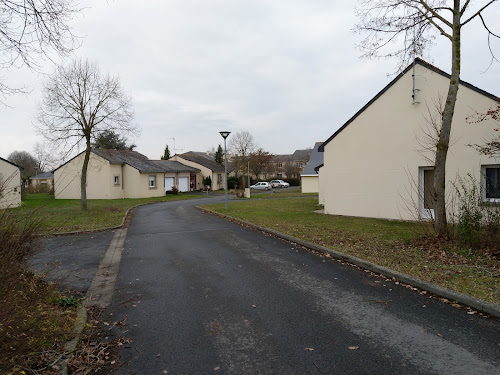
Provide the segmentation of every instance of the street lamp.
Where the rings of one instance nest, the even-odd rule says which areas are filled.
[[[247,156],[248,166],[248,186],[246,187],[250,188],[250,155]]]
[[[225,165],[225,209],[228,210],[228,186],[227,167],[227,159],[226,142],[226,138],[229,136],[230,132],[228,131],[221,131],[219,132],[224,139],[224,145]]]

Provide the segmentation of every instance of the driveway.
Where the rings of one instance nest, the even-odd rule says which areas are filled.
[[[117,282],[111,305],[102,316],[111,325],[126,318],[125,337],[132,341],[120,350],[122,365],[118,374],[440,374],[500,374],[500,326],[499,321],[469,313],[466,309],[455,307],[352,266],[315,254],[294,244],[199,211],[193,206],[223,198],[163,203],[141,207],[134,211],[126,239]],[[123,332],[113,330],[111,335]]]

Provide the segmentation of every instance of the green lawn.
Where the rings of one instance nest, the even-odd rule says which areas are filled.
[[[128,209],[135,206],[143,204],[197,198],[204,197],[200,195],[182,194],[173,194],[155,198],[131,199],[95,200],[88,200],[88,211],[83,211],[80,207],[80,200],[64,200],[54,199],[54,196],[47,194],[28,194],[21,207],[9,210],[9,214],[19,217],[27,215],[33,215],[33,218],[41,218],[41,232],[46,234],[64,232],[97,230],[120,225]]]
[[[205,205],[203,207],[238,218],[320,245],[363,259],[418,278],[444,286],[462,293],[471,295],[489,302],[500,303],[500,261],[486,253],[473,253],[450,242],[439,241],[431,235],[431,229],[420,223],[318,214],[313,211],[319,210],[317,197],[270,200],[252,200],[230,204],[227,212],[223,204]]]

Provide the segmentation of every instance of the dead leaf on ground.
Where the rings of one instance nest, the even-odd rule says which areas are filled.
[[[316,349],[312,348],[303,348],[306,350],[310,351],[314,351]]]
[[[359,349],[359,346],[349,346],[349,350],[355,350]]]

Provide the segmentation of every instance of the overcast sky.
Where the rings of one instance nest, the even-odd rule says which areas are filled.
[[[87,9],[71,23],[76,34],[85,38],[74,56],[88,58],[98,63],[102,71],[119,76],[125,90],[134,99],[135,121],[142,129],[140,135],[130,140],[137,145],[136,151],[158,160],[167,144],[179,153],[189,151],[205,151],[224,143],[218,131],[225,130],[234,132],[248,129],[259,146],[272,153],[281,154],[291,153],[297,149],[312,148],[315,142],[325,140],[391,80],[396,69],[396,61],[386,60],[365,61],[359,58],[360,52],[355,47],[362,37],[351,32],[356,23],[353,1],[311,0],[210,0],[177,0],[140,2],[136,0],[94,1],[83,1]],[[0,156],[5,158],[14,150],[32,151],[35,143],[41,141],[33,126],[37,103],[40,99],[42,75],[22,69],[2,73],[11,85],[27,85],[33,89],[30,95],[10,97],[7,102],[12,108],[0,107]],[[490,62],[485,33],[479,22],[473,22],[463,32],[462,63],[461,79],[496,95],[500,95],[500,64],[496,63],[487,71]],[[433,48],[430,62],[446,72],[450,71],[450,45],[442,36],[442,41]],[[494,4],[490,11],[497,21],[500,17],[500,4]],[[44,72],[51,73],[55,67],[46,62]],[[500,43],[494,46],[500,53]]]

